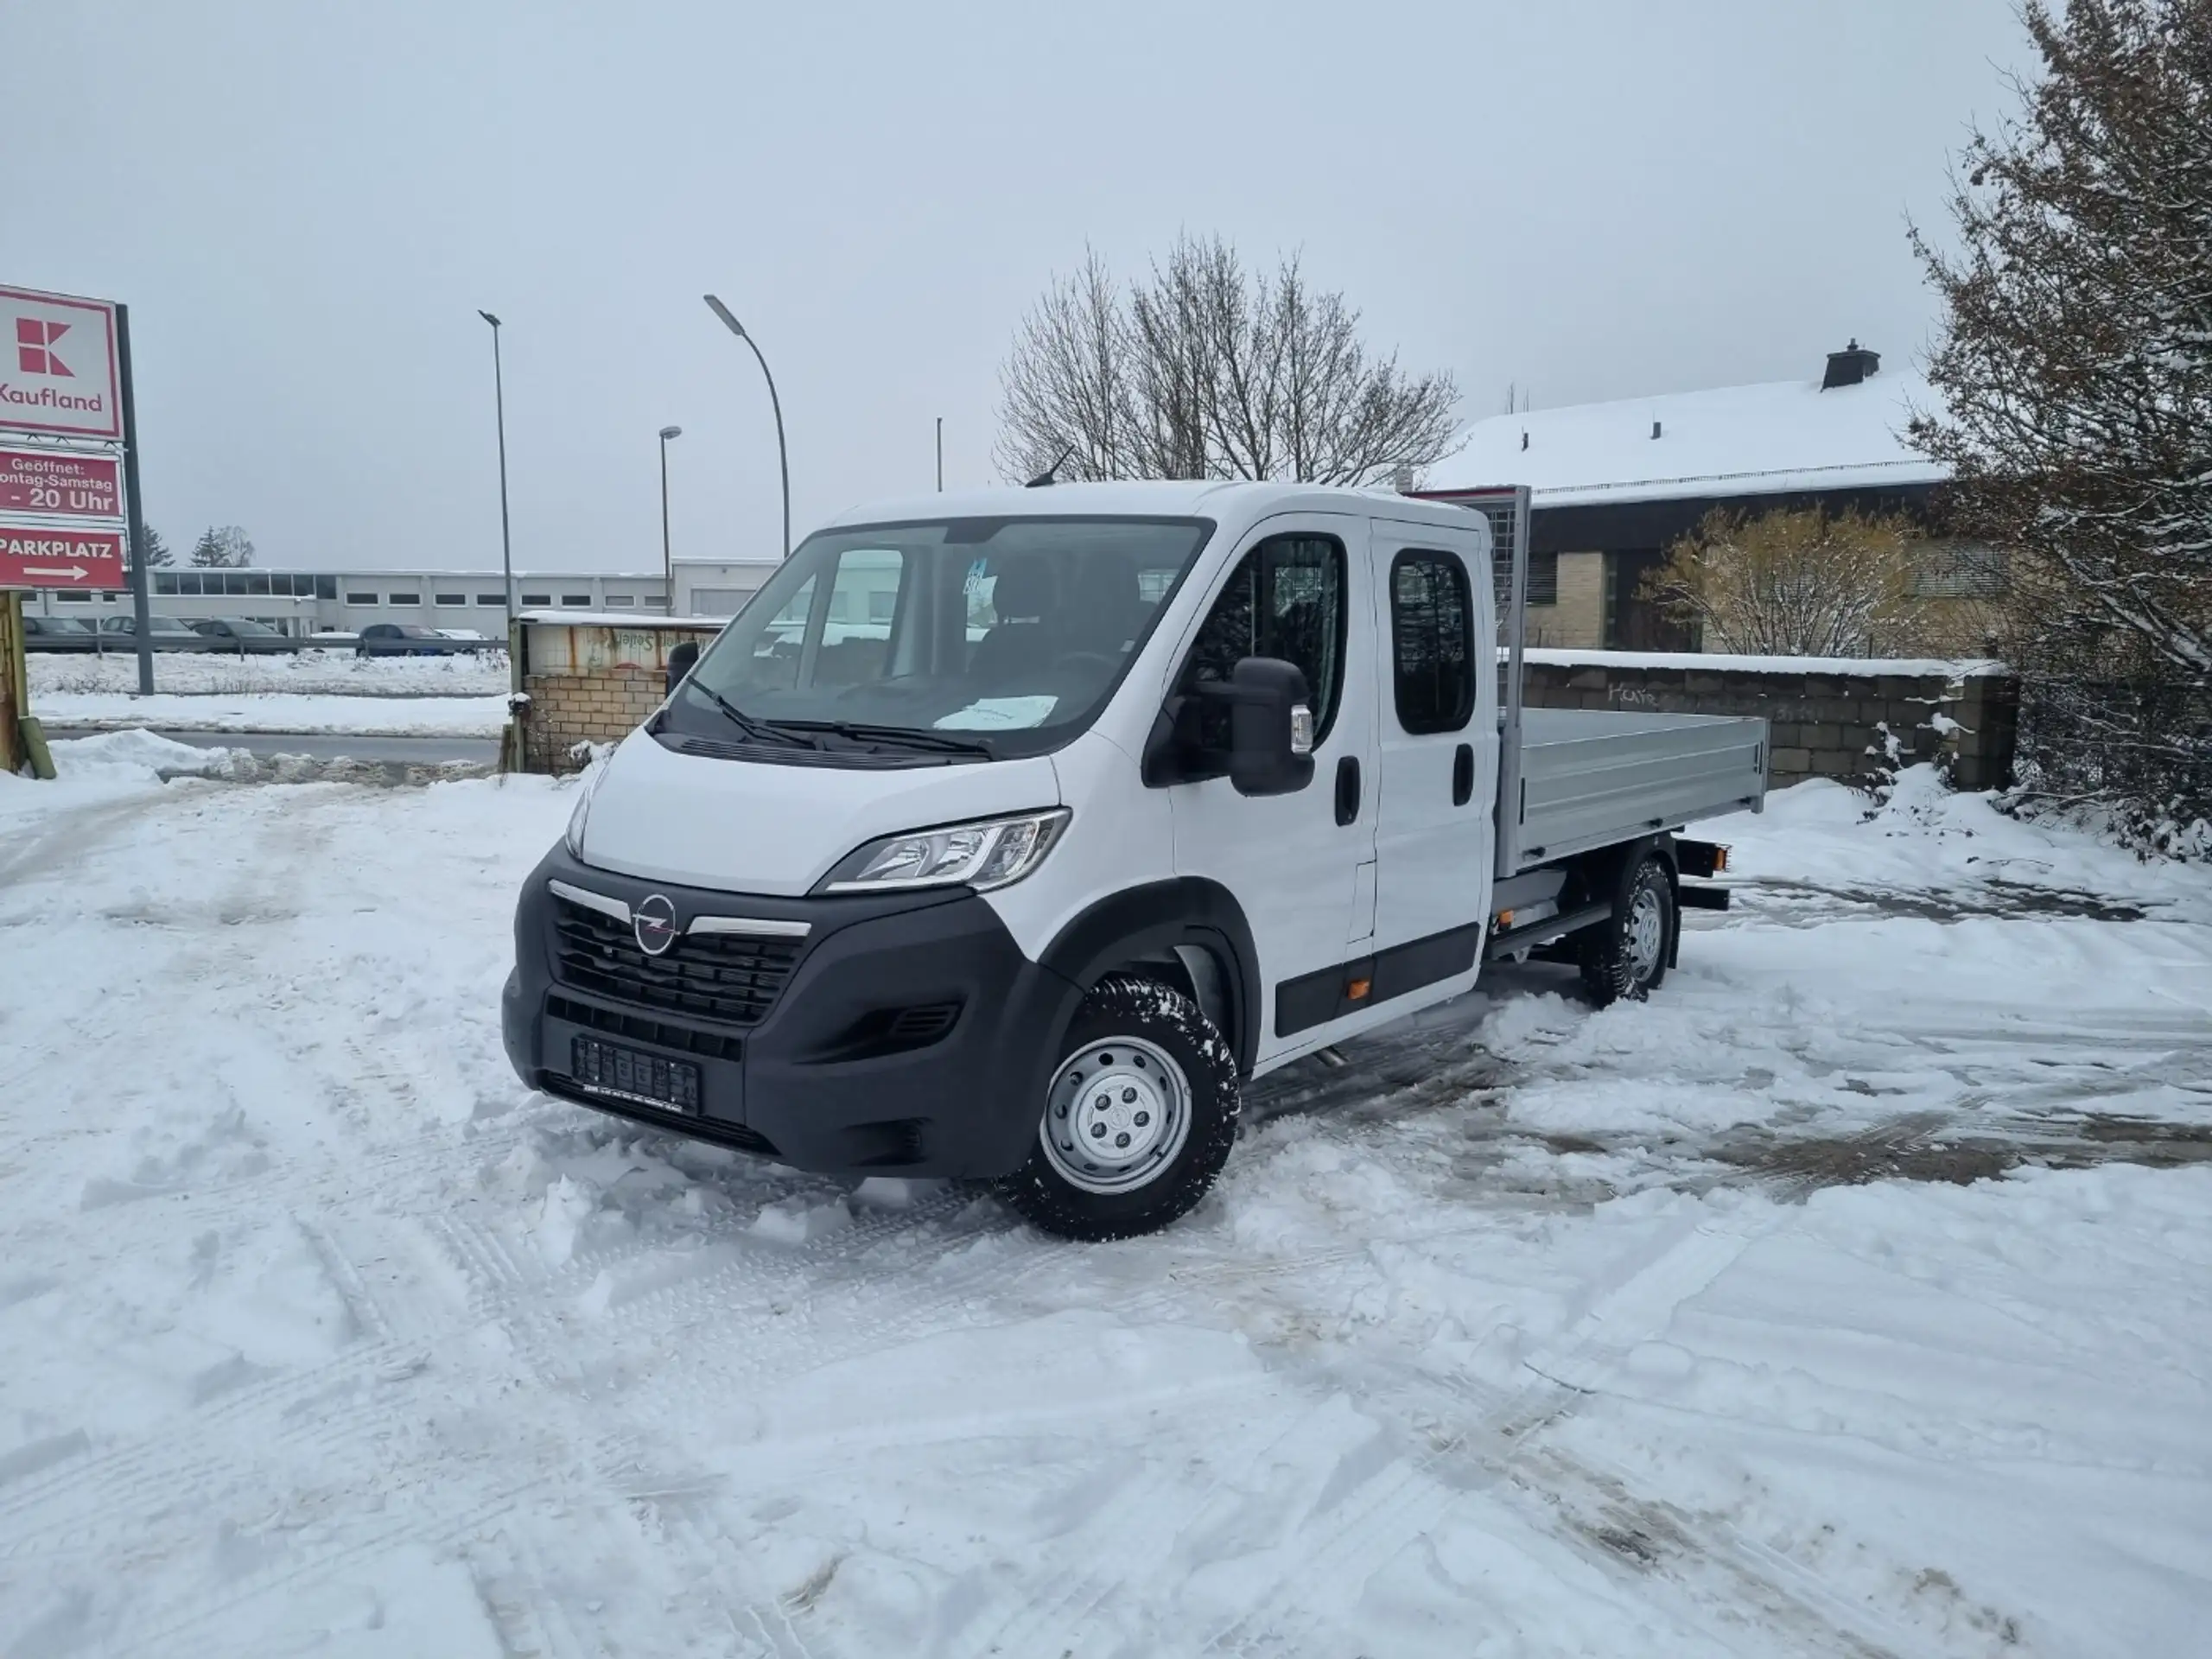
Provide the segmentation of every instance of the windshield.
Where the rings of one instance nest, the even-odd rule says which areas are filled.
[[[670,710],[686,733],[726,735],[734,716],[816,734],[816,741],[970,749],[996,756],[1042,753],[1068,741],[1094,718],[1213,527],[1201,519],[1005,518],[835,529],[810,537],[772,576],[704,654]]]

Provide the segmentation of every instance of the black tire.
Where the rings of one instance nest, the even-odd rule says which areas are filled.
[[[1089,1190],[1071,1179],[1061,1166],[1082,1161],[1068,1141],[1057,1159],[1044,1144],[1046,1124],[1061,1108],[1050,1087],[1040,1109],[1039,1133],[1023,1166],[1000,1183],[1001,1197],[1033,1224],[1059,1236],[1084,1241],[1116,1240],[1155,1231],[1186,1214],[1209,1192],[1233,1145],[1241,1104],[1241,1087],[1235,1058],[1217,1031],[1188,995],[1159,981],[1113,975],[1095,986],[1072,1019],[1053,1076],[1057,1084],[1071,1058],[1107,1044],[1106,1063],[1144,1068],[1141,1056],[1110,1054],[1115,1041],[1131,1041],[1165,1054],[1179,1070],[1187,1094],[1187,1128],[1177,1146],[1135,1185],[1111,1192]]]
[[[1666,862],[1656,854],[1646,854],[1625,868],[1614,897],[1614,915],[1607,921],[1581,933],[1578,959],[1583,984],[1599,1007],[1619,1000],[1642,1001],[1663,981],[1679,924],[1675,893]],[[1656,950],[1651,929],[1656,921]]]

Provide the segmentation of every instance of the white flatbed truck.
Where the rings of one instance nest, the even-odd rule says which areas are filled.
[[[671,664],[668,701],[584,783],[567,833],[524,884],[502,1020],[510,1059],[528,1084],[628,1119],[817,1171],[990,1179],[1036,1224],[1074,1237],[1116,1237],[1166,1225],[1198,1202],[1229,1155],[1245,1080],[1471,988],[1486,960],[1541,951],[1572,958],[1598,999],[1647,994],[1675,959],[1682,906],[1726,906],[1709,878],[1725,854],[1673,833],[1698,819],[1764,804],[1768,735],[1764,721],[1521,707],[1529,501],[1521,489],[1452,505],[1368,492],[1273,484],[1075,485],[921,498],[849,512],[809,537],[702,655]]]

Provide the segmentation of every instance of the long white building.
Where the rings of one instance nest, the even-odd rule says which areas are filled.
[[[470,629],[497,638],[504,632],[506,605],[499,570],[411,569],[332,572],[275,569],[209,569],[171,566],[151,571],[152,610],[187,620],[245,617],[297,637],[327,632],[353,632],[372,623],[410,623],[444,629]],[[518,572],[514,579],[516,610],[671,613],[668,582],[654,573]],[[776,567],[775,562],[677,561],[675,614],[712,617],[732,615]],[[44,591],[25,594],[26,609],[34,613],[99,619],[130,608],[130,594]]]

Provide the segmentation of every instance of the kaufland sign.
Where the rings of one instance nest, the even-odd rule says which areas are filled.
[[[104,302],[0,286],[0,429],[111,441],[122,439],[114,306]]]

